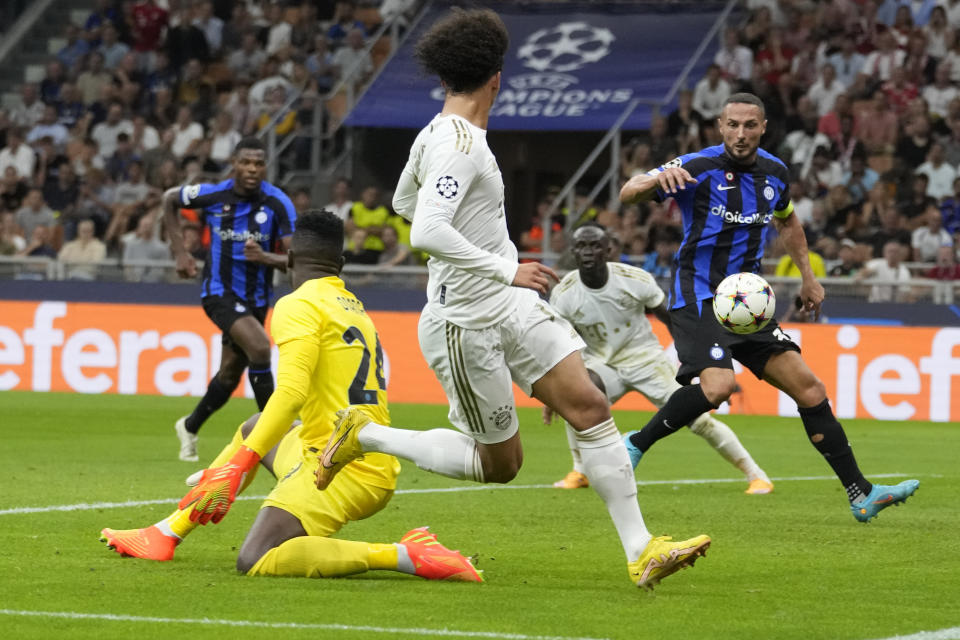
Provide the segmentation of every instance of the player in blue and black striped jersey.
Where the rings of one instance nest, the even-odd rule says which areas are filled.
[[[619,199],[626,204],[673,197],[682,209],[683,241],[674,258],[674,275],[670,292],[671,327],[681,365],[676,378],[684,386],[677,390],[641,431],[628,434],[625,441],[634,461],[656,441],[690,423],[694,418],[726,401],[736,388],[732,359],[736,359],[757,376],[790,395],[796,402],[809,439],[834,470],[846,490],[855,519],[865,522],[889,505],[902,502],[915,491],[919,483],[911,479],[894,486],[872,485],[861,473],[843,429],[832,413],[824,385],[802,360],[799,348],[773,319],[765,328],[748,336],[727,332],[714,318],[711,306],[716,285],[727,275],[743,271],[759,273],[765,238],[772,220],[787,251],[802,274],[800,294],[804,307],[818,315],[825,295],[810,266],[804,232],[789,197],[788,170],[782,161],[758,147],[766,126],[764,103],[753,94],[737,93],[726,100],[718,122],[723,144],[679,157],[650,172],[631,178],[622,188]],[[690,384],[697,375],[700,383]]]
[[[169,189],[163,196],[164,220],[180,277],[191,278],[197,275],[195,260],[184,247],[178,211],[181,207],[198,210],[201,223],[210,230],[210,247],[204,264],[201,299],[204,312],[223,332],[223,348],[219,370],[213,377],[204,396],[191,414],[178,420],[175,427],[181,445],[180,460],[198,461],[196,448],[197,432],[205,420],[225,403],[239,384],[246,367],[258,407],[262,411],[274,387],[270,364],[271,354],[270,340],[263,326],[271,296],[273,269],[286,270],[287,254],[296,216],[292,202],[282,190],[264,180],[267,160],[265,147],[260,140],[252,137],[240,140],[233,154],[233,177],[220,183],[186,185]]]

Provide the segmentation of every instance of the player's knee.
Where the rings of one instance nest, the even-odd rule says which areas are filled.
[[[236,562],[236,568],[239,573],[246,574],[255,566],[262,556],[259,552],[254,552],[242,547],[238,555]]]
[[[710,403],[716,407],[728,400],[737,388],[735,376],[731,375],[706,381],[701,380],[701,388],[705,396]]]
[[[271,350],[269,342],[259,342],[244,349],[244,351],[248,359],[252,363],[269,363],[271,360]]]
[[[254,428],[261,414],[259,412],[254,414],[244,422],[241,426],[241,433],[244,438],[248,437]]]
[[[497,464],[494,468],[484,470],[484,482],[493,483],[505,484],[510,482],[518,476],[522,461],[519,460],[508,463]]]
[[[796,396],[795,400],[800,407],[814,407],[820,404],[826,397],[826,388],[823,382],[815,376],[811,376],[811,379]]]

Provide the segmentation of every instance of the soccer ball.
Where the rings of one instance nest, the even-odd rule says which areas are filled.
[[[722,280],[716,290],[713,301],[714,314],[719,323],[730,331],[737,334],[750,334],[760,330],[773,318],[775,310],[775,298],[774,293],[768,282],[758,275],[744,272],[731,275]]]

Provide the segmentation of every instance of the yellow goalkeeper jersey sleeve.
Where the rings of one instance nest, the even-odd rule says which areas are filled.
[[[279,442],[297,416],[303,421],[302,438],[306,455],[316,455],[316,450],[322,450],[332,432],[336,411],[349,405],[357,406],[376,423],[390,425],[382,348],[375,328],[363,306],[338,277],[328,277],[308,281],[276,303],[271,322],[271,334],[279,349],[276,388],[254,430],[245,441],[245,445],[263,455]],[[371,452],[350,465],[356,473],[367,476],[372,483],[383,488],[393,489],[400,464],[393,456]]]

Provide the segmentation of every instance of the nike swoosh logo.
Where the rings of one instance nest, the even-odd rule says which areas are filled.
[[[718,190],[723,191],[731,189],[736,188],[736,185],[725,185],[727,186],[722,185],[718,185]]]
[[[346,433],[337,440],[333,447],[330,448],[321,463],[324,468],[331,469],[335,467],[337,463],[329,464],[328,462],[330,458],[331,458],[348,436],[350,432],[349,433],[349,429]]]

